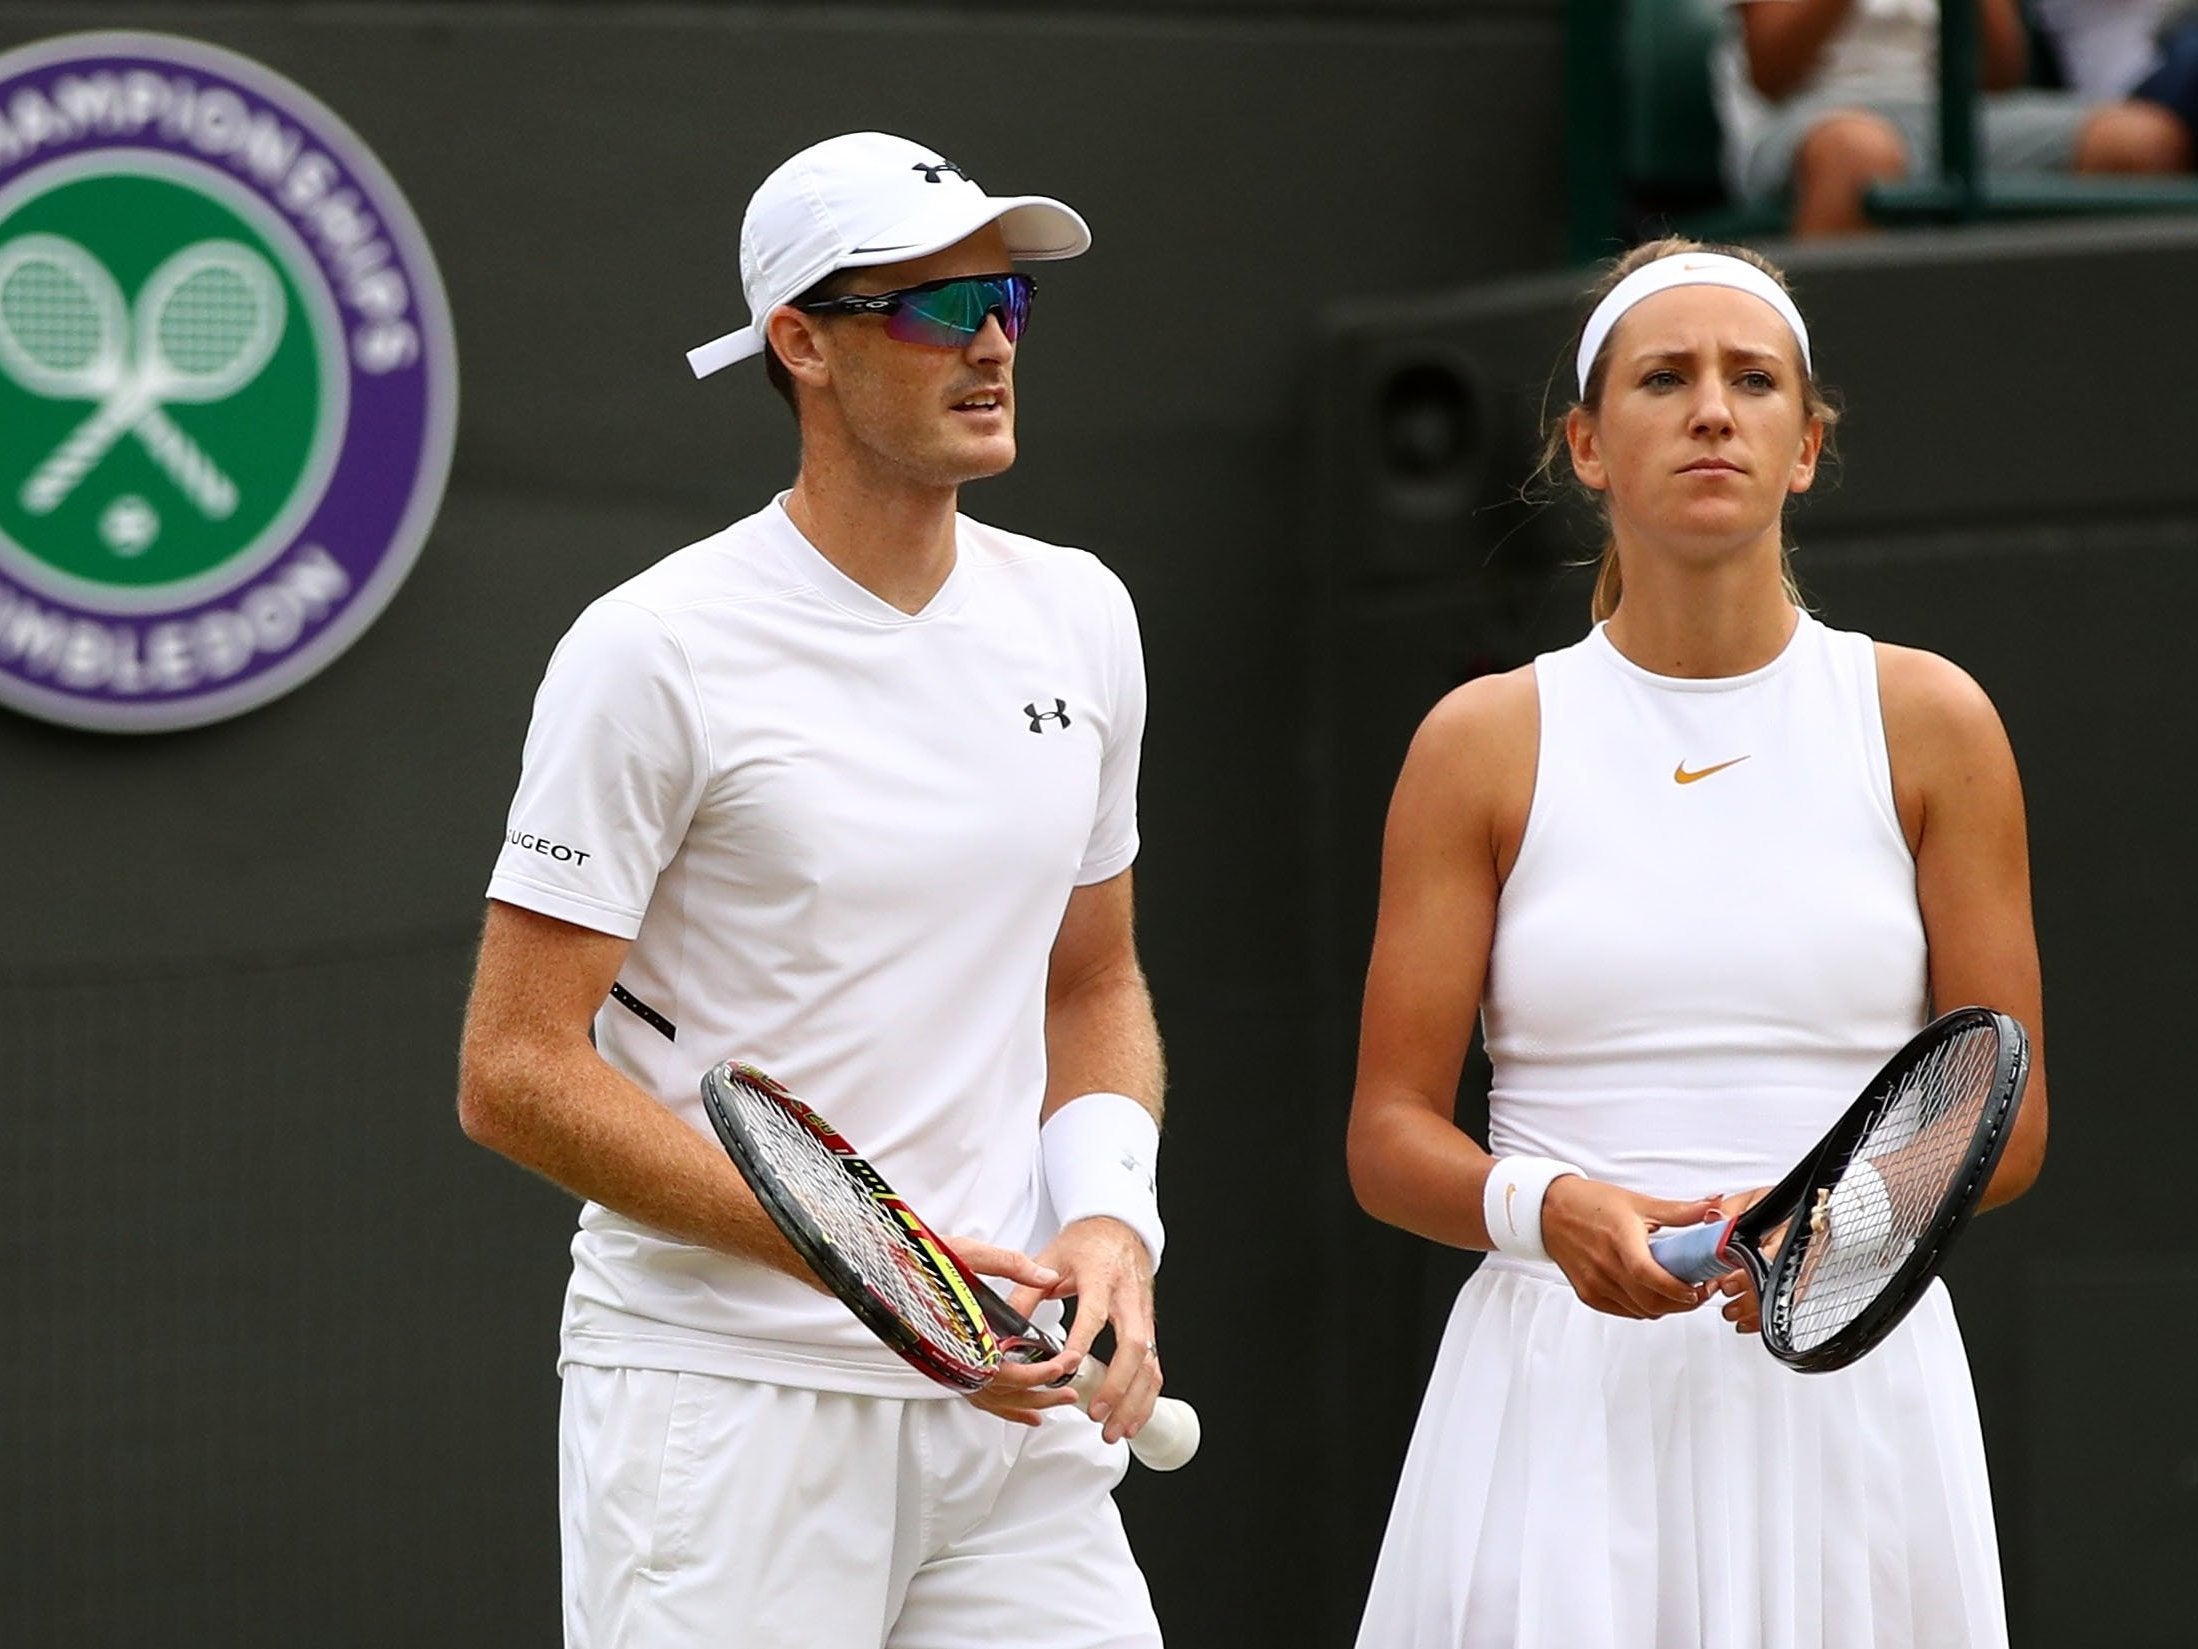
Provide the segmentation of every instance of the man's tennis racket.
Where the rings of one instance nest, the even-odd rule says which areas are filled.
[[[1664,1267],[1682,1280],[1701,1284],[1743,1268],[1760,1295],[1762,1340],[1773,1355],[1801,1372],[1823,1372],[1845,1367],[1878,1345],[1913,1308],[1977,1205],[2012,1129],[2029,1071],[2028,1039],[2019,1021],[1992,1010],[1967,1006],[1935,1019],[1898,1052],[1827,1134],[1782,1182],[1737,1218],[1654,1237],[1650,1250]]]
[[[978,1278],[825,1120],[762,1071],[730,1061],[710,1070],[701,1081],[705,1109],[722,1143],[763,1207],[818,1278],[881,1340],[923,1374],[957,1391],[983,1389],[1004,1362],[1043,1362],[1061,1348]],[[1201,1438],[1197,1414],[1186,1402],[1162,1397],[1129,1447],[1152,1470],[1172,1470],[1189,1461]],[[1080,1408],[1086,1408],[1108,1370],[1089,1356],[1068,1382]]]

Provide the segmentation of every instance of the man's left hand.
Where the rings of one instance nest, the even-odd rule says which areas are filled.
[[[1027,1285],[1017,1289],[1010,1302],[1026,1316],[1044,1298],[1076,1297],[1075,1321],[1059,1358],[1032,1368],[1048,1370],[1047,1378],[1073,1373],[1084,1361],[1102,1327],[1112,1325],[1117,1346],[1105,1379],[1093,1394],[1088,1410],[1110,1444],[1136,1434],[1148,1420],[1163,1383],[1156,1349],[1151,1258],[1141,1238],[1125,1223],[1107,1216],[1094,1216],[1070,1223],[1035,1259],[1058,1274],[1060,1280],[1047,1290]]]

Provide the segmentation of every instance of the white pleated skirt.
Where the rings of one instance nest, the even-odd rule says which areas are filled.
[[[1717,1303],[1653,1323],[1614,1318],[1582,1305],[1554,1267],[1494,1256],[1463,1287],[1444,1337],[1398,1490],[1358,1638],[1359,1649],[2005,1649],[2005,1616],[1985,1460],[1968,1364],[1946,1291],[1936,1283],[1892,1337],[1860,1362],[1833,1374],[1796,1374],[1723,1319]]]

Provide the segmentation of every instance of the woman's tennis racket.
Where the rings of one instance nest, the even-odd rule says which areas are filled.
[[[1701,1284],[1743,1268],[1760,1295],[1762,1340],[1773,1355],[1801,1372],[1824,1372],[1844,1367],[1877,1346],[1914,1306],[1972,1214],[2007,1141],[2028,1079],[2028,1038],[2018,1020],[1992,1010],[1968,1006],[1939,1017],[1910,1040],[1788,1177],[1737,1218],[1655,1237],[1649,1245],[1658,1262],[1680,1279]]]
[[[958,1391],[983,1389],[1004,1362],[1043,1362],[1061,1348],[978,1278],[825,1120],[762,1071],[730,1061],[710,1070],[701,1081],[705,1109],[722,1143],[763,1207],[818,1278],[881,1340],[923,1374]],[[1162,1397],[1129,1447],[1152,1470],[1173,1470],[1190,1460],[1201,1438],[1198,1417],[1188,1403]],[[1105,1364],[1090,1356],[1066,1382],[1084,1409],[1107,1373]]]

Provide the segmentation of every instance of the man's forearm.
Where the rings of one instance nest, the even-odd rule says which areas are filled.
[[[1853,0],[1753,0],[1744,6],[1741,20],[1746,56],[1751,79],[1764,97],[1779,101],[1799,89],[1816,70],[1825,43],[1850,14]]]
[[[575,1045],[480,1047],[468,1045],[461,1077],[460,1117],[468,1137],[580,1196],[682,1241],[740,1255],[812,1283],[814,1279],[761,1208],[725,1153],[601,1059],[583,1040]]]
[[[1124,1093],[1146,1107],[1157,1121],[1162,1117],[1165,1076],[1164,1057],[1149,990],[1141,971],[1132,964],[1082,980],[1049,996],[1046,1023],[1048,1074],[1042,1117],[1050,1117],[1060,1106],[1086,1092]]]
[[[2026,83],[2029,71],[2029,39],[2016,0],[1977,0],[1979,20],[1979,66],[1982,88],[1997,91],[2016,88]]]

